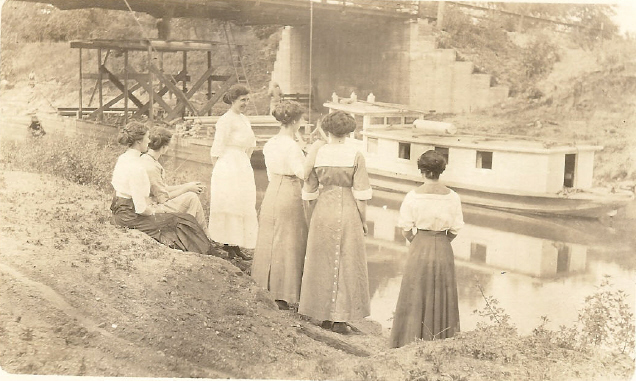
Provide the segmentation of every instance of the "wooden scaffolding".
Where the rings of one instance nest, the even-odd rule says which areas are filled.
[[[234,74],[216,74],[218,68],[212,67],[212,52],[219,49],[220,45],[228,45],[232,57],[238,55],[240,61],[241,46],[209,41],[124,40],[87,40],[71,42],[71,48],[79,48],[79,74],[80,80],[78,117],[82,118],[86,113],[83,107],[83,81],[88,80],[95,80],[91,101],[97,91],[98,107],[88,112],[88,118],[102,122],[107,112],[123,112],[125,124],[129,118],[136,118],[146,114],[151,123],[161,110],[162,121],[169,122],[186,114],[196,116],[210,115],[213,106],[232,84],[246,80],[245,73],[240,77],[233,58]],[[204,52],[207,56],[207,70],[197,78],[192,78],[188,69],[188,52]],[[182,53],[182,68],[177,74],[165,73],[163,69],[163,53]],[[83,49],[96,49],[97,73],[84,73]],[[145,70],[133,68],[129,61],[130,52],[142,52],[145,56]],[[112,51],[118,56],[123,55],[123,71],[107,67],[108,58]],[[122,93],[105,101],[103,85],[107,80]],[[205,91],[205,104],[197,107],[193,101],[193,96],[201,91]],[[168,92],[176,96],[176,102],[172,105],[163,98]],[[123,107],[115,106],[123,100]],[[130,108],[130,101],[136,106]],[[203,87],[207,83],[207,91]]]

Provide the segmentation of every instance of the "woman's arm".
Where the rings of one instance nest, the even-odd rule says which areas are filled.
[[[166,187],[168,194],[168,199],[172,199],[177,197],[185,193],[189,192],[193,192],[198,194],[201,193],[204,188],[203,184],[200,182],[189,182],[184,184],[169,186]]]
[[[366,217],[367,201],[365,200],[357,200],[356,198],[356,204],[361,221],[362,221],[363,231],[365,235],[368,233],[368,226],[366,221]]]
[[[225,149],[226,142],[230,129],[229,122],[225,114],[217,122],[215,126],[215,132],[211,149],[210,150],[211,161],[212,165],[214,165]]]
[[[412,241],[415,236],[412,229],[408,230],[402,230],[402,235],[410,242]]]
[[[304,172],[303,179],[307,179],[312,171],[316,160],[317,153],[320,148],[327,143],[323,140],[317,140],[309,147],[307,151],[307,155],[304,161]]]

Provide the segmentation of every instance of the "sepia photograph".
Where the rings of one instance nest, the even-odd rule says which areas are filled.
[[[0,380],[87,380],[214,379],[400,381],[633,381],[636,365],[636,8],[629,0],[564,2],[376,0],[0,0]]]

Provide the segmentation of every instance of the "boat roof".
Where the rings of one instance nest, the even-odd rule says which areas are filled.
[[[359,100],[351,103],[340,103],[329,101],[324,103],[323,106],[334,110],[340,110],[354,114],[379,116],[380,115],[386,116],[401,115],[414,115],[419,116],[430,113],[425,111],[407,108],[406,106],[398,104],[381,102],[370,102]]]
[[[483,150],[535,153],[577,153],[583,151],[599,151],[604,147],[583,142],[567,142],[527,136],[499,135],[490,135],[482,134],[478,135],[456,134],[440,135],[420,130],[414,127],[410,128],[390,126],[387,127],[370,128],[363,132],[367,137],[447,147],[465,148]]]

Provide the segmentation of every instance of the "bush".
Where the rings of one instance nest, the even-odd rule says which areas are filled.
[[[112,173],[117,157],[123,151],[121,147],[116,147],[110,144],[100,145],[96,142],[81,136],[63,136],[51,134],[38,138],[28,138],[21,142],[15,142],[5,145],[0,155],[0,159],[9,169],[51,174],[82,185],[92,185],[105,192],[112,193],[111,181]]]
[[[523,53],[522,64],[525,70],[525,74],[528,79],[537,79],[544,75],[548,74],[553,68],[555,63],[559,61],[559,47],[551,42],[546,36],[538,36],[524,48]]]

